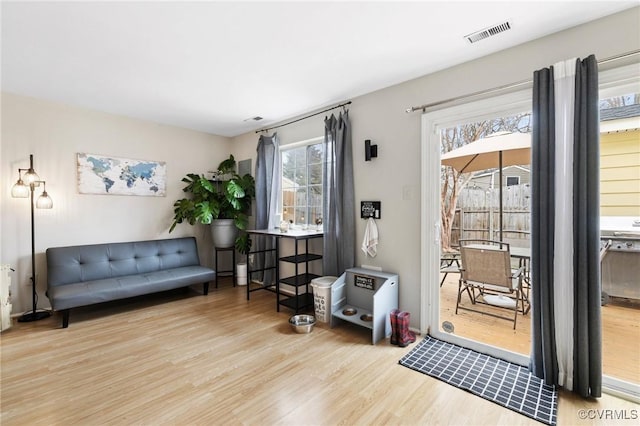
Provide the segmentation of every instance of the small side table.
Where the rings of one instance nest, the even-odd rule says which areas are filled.
[[[216,274],[215,285],[218,289],[218,277],[232,277],[233,281],[233,286],[236,287],[235,268],[236,262],[235,251],[235,247],[221,248],[215,247],[215,266]],[[232,254],[232,264],[231,269],[221,270],[218,269],[218,256],[220,252],[224,252],[229,250]]]

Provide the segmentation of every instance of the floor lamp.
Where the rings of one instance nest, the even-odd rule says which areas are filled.
[[[20,322],[30,322],[40,320],[50,316],[50,312],[46,311],[37,312],[37,305],[36,275],[35,256],[35,237],[34,214],[34,208],[47,209],[51,209],[53,205],[52,200],[48,195],[46,191],[46,182],[40,179],[33,167],[33,155],[30,155],[30,165],[28,169],[18,168],[19,178],[15,185],[12,187],[11,194],[14,198],[30,198],[31,210],[31,263],[32,273],[31,277],[32,287],[32,311],[24,313],[18,320]],[[34,192],[42,184],[43,190],[34,205]]]

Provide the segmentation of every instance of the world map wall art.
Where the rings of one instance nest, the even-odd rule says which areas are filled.
[[[166,163],[158,161],[146,161],[121,158],[82,153],[77,153],[78,179],[78,189],[80,194],[98,194],[152,196],[166,196]]]

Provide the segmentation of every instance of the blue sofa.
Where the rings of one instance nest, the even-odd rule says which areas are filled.
[[[47,295],[54,310],[63,313],[63,329],[68,327],[70,309],[89,305],[199,284],[203,284],[203,294],[208,295],[208,283],[215,279],[216,274],[214,270],[200,265],[195,237],[171,239],[47,248],[46,252],[47,264]]]

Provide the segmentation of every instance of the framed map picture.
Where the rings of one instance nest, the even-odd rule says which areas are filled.
[[[80,194],[103,194],[149,196],[166,196],[166,163],[158,161],[146,161],[104,156],[84,153],[77,153],[78,189]]]

